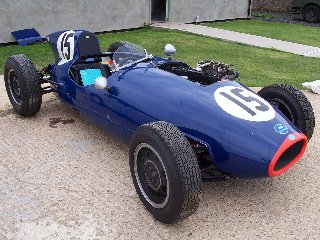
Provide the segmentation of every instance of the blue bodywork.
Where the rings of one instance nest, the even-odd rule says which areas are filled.
[[[156,57],[148,62],[143,62],[115,72],[108,79],[108,90],[97,90],[93,85],[85,86],[78,85],[70,78],[69,71],[70,67],[79,57],[77,40],[84,31],[75,31],[74,38],[74,56],[72,60],[64,64],[59,65],[60,58],[52,67],[52,81],[57,82],[56,91],[61,99],[68,103],[83,115],[107,131],[120,137],[129,142],[132,135],[136,128],[143,124],[158,121],[165,121],[174,124],[188,137],[206,146],[211,156],[213,163],[220,171],[235,177],[268,177],[268,166],[281,145],[288,137],[300,132],[282,113],[275,109],[275,116],[269,121],[248,121],[232,116],[221,108],[215,99],[214,94],[219,88],[229,86],[249,90],[237,81],[222,81],[205,86],[160,69],[154,66],[171,60]],[[55,46],[62,31],[48,36],[49,41]],[[285,133],[277,131],[276,125],[285,127]]]

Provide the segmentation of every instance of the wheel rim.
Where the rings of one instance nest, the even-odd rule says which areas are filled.
[[[16,104],[21,105],[22,100],[21,99],[21,88],[18,81],[16,73],[11,69],[8,74],[8,84],[11,96],[12,96],[12,98]]]
[[[269,99],[268,102],[283,113],[289,120],[295,124],[295,119],[293,114],[289,106],[283,101],[279,99],[275,98],[273,99]]]
[[[134,173],[140,190],[145,199],[155,208],[163,208],[167,205],[169,198],[169,182],[167,173],[161,158],[155,149],[151,145],[144,143],[140,143],[136,148],[134,154]]]
[[[307,20],[309,21],[313,21],[315,20],[317,16],[317,12],[316,10],[312,8],[313,9],[309,9],[306,13],[306,15],[305,15]]]

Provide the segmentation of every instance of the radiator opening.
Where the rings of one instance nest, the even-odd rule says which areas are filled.
[[[277,171],[289,164],[291,161],[295,159],[302,149],[304,141],[303,143],[302,139],[301,141],[297,142],[287,149],[280,157],[276,163],[274,170]]]

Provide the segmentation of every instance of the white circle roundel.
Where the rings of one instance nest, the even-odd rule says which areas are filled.
[[[235,117],[245,120],[259,122],[272,120],[275,116],[275,111],[271,105],[266,101],[257,95],[250,91],[244,88],[231,86],[224,86],[226,87],[221,87],[216,90],[214,94],[214,97],[218,105],[226,112]]]
[[[62,65],[72,60],[74,56],[75,41],[74,36],[75,36],[75,32],[71,30],[65,32],[60,35],[57,41],[57,49],[59,54],[59,58],[62,60],[58,63],[58,65]]]

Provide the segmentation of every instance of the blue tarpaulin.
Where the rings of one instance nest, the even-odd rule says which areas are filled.
[[[20,46],[25,46],[30,43],[39,42],[43,42],[43,41],[39,33],[33,28],[29,29],[25,29],[12,32],[13,35],[18,42]]]

